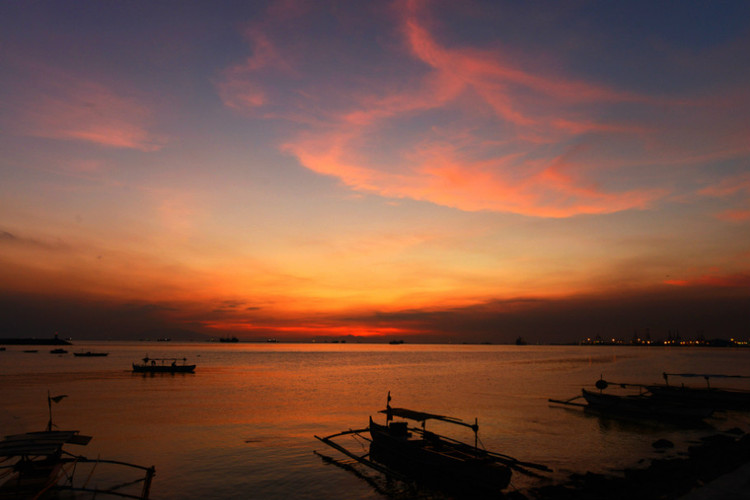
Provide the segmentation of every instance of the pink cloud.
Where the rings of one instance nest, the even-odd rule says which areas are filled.
[[[728,210],[717,214],[717,218],[724,220],[732,221],[737,222],[742,222],[750,220],[750,210],[741,210]]]
[[[745,193],[750,194],[750,173],[744,173],[726,178],[713,185],[707,187],[699,191],[699,194],[708,196],[723,197],[732,196],[741,193]]]
[[[54,68],[36,66],[29,64],[21,69],[31,73],[34,84],[19,92],[19,97],[12,107],[14,118],[13,125],[17,131],[26,135],[54,139],[82,141],[108,147],[152,151],[160,149],[166,140],[151,131],[152,110],[146,103],[95,81],[73,76]]]
[[[559,74],[529,69],[498,47],[484,48],[441,44],[437,26],[429,23],[428,3],[414,0],[395,8],[402,51],[390,55],[401,65],[397,76],[375,77],[366,84],[344,71],[320,77],[305,60],[316,57],[318,48],[274,44],[274,30],[289,29],[290,14],[275,13],[283,22],[268,21],[248,31],[254,54],[241,64],[229,69],[217,87],[226,105],[239,110],[263,110],[264,116],[290,119],[306,131],[284,139],[282,149],[296,157],[302,165],[318,173],[334,177],[353,190],[395,198],[411,198],[467,210],[490,210],[544,217],[566,217],[647,208],[666,197],[672,187],[639,186],[626,169],[645,164],[674,165],[742,153],[742,147],[721,132],[696,139],[701,131],[688,125],[707,117],[723,117],[711,99],[658,99]],[[267,79],[282,73],[294,79],[294,90],[282,95]],[[629,107],[628,119],[615,118],[623,103]]]
[[[741,204],[743,208],[728,209],[715,215],[717,219],[736,222],[742,222],[750,220],[750,211],[746,207],[750,202],[750,174],[743,173],[722,179],[722,180],[699,191],[699,194],[723,199]]]
[[[258,27],[249,27],[245,33],[245,37],[253,48],[253,54],[244,61],[231,67],[226,70],[219,81],[215,83],[219,95],[225,105],[238,110],[249,110],[259,108],[270,103],[271,99],[262,79],[255,77],[261,72],[279,72],[286,75],[294,74],[291,66],[284,58],[271,39]]]
[[[678,280],[678,279],[665,280],[665,284],[684,287],[707,286],[725,288],[746,288],[750,286],[750,274],[744,273],[738,273],[727,275],[706,275],[685,279]]]

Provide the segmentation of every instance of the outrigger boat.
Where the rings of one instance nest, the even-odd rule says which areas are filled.
[[[711,416],[713,408],[690,406],[677,401],[664,399],[656,396],[649,391],[646,386],[639,384],[612,384],[601,378],[596,383],[597,392],[583,389],[581,395],[566,400],[548,399],[549,402],[564,405],[581,407],[588,411],[602,415],[625,418],[650,419],[680,422],[698,422]],[[639,393],[623,395],[606,394],[602,391],[610,385],[616,385],[623,388],[632,387],[639,389]],[[581,398],[585,399],[586,405],[575,401]]]
[[[510,456],[486,450],[478,446],[478,423],[469,424],[457,418],[411,410],[391,407],[389,392],[387,408],[379,412],[386,414],[386,425],[375,423],[370,416],[368,428],[340,432],[324,437],[314,436],[320,441],[362,464],[396,479],[404,481],[426,482],[444,489],[466,492],[498,493],[508,486],[513,470],[535,476],[529,469],[550,472],[549,468],[540,464],[520,461]],[[470,428],[474,433],[474,445],[425,430],[425,424],[429,419]],[[370,442],[369,452],[359,456],[333,440],[345,435],[353,435]],[[420,422],[422,427],[410,427],[406,421],[393,421],[394,417]]]
[[[88,458],[70,453],[62,447],[67,444],[87,446],[92,437],[79,434],[79,431],[52,430],[51,404],[67,396],[49,397],[47,402],[50,406],[50,419],[46,430],[6,436],[0,443],[0,477],[9,477],[0,487],[0,499],[42,499],[81,498],[73,495],[84,493],[89,498],[105,495],[143,500],[148,499],[152,480],[155,473],[154,467],[145,467],[120,461]],[[126,482],[108,487],[102,487],[103,481],[101,473],[97,475],[97,487],[88,487],[95,469],[101,470],[106,464],[135,469],[138,473],[137,477]],[[143,484],[137,489],[139,483]]]
[[[150,358],[147,356],[142,359],[142,363],[138,364],[134,363],[132,365],[133,372],[140,373],[193,373],[196,367],[196,364],[186,364],[186,358]],[[181,364],[177,363],[181,360]]]
[[[732,379],[750,378],[750,376],[736,375],[677,373],[662,373],[666,384],[660,385],[651,385],[645,386],[654,397],[667,401],[671,401],[694,407],[711,408],[715,410],[731,409],[736,410],[750,409],[750,391],[734,389],[722,389],[711,387],[710,378]],[[707,386],[704,388],[669,385],[669,376],[688,378],[704,378]]]
[[[699,408],[689,407],[677,402],[665,401],[652,395],[643,394],[635,395],[616,395],[599,393],[582,389],[582,395],[590,409],[605,414],[678,421],[698,421],[710,417],[713,412],[711,408]]]
[[[108,356],[109,352],[98,352],[87,351],[83,352],[73,352],[74,356],[79,357],[104,357]]]

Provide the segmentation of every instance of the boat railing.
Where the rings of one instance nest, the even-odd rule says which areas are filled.
[[[706,382],[708,388],[710,389],[710,378],[728,378],[737,379],[750,378],[750,376],[744,375],[711,374],[691,373],[669,373],[663,372],[662,376],[663,376],[666,385],[669,385],[669,377],[698,378],[704,378]]]
[[[184,358],[156,358],[145,356],[142,360],[144,365],[149,365],[147,364],[156,365],[158,361],[162,365],[170,362],[175,365],[177,362],[181,361],[184,366],[187,362],[187,358],[183,357]]]
[[[148,467],[123,461],[104,459],[90,459],[84,456],[75,455],[63,450],[63,455],[68,456],[61,461],[73,464],[73,470],[71,474],[66,474],[68,478],[68,484],[62,484],[55,487],[59,490],[86,493],[90,493],[94,495],[100,494],[104,494],[126,498],[131,498],[143,500],[149,498],[152,480],[155,474],[155,466]],[[146,472],[144,476],[105,489],[99,488],[87,488],[88,479],[83,486],[74,486],[72,482],[76,467],[80,464],[85,464],[87,463],[94,464],[94,468],[100,464],[107,464],[128,467]],[[135,485],[142,482],[141,494],[137,495],[116,490]],[[93,475],[93,468],[91,472]]]

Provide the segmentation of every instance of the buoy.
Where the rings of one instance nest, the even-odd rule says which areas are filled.
[[[607,381],[603,379],[599,379],[596,383],[595,385],[597,389],[602,390],[606,389],[608,387],[608,383]]]

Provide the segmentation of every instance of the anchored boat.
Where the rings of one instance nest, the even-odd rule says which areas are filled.
[[[370,416],[368,427],[364,429],[350,430],[317,439],[359,462],[396,479],[429,483],[445,489],[466,491],[498,492],[508,486],[513,470],[536,476],[529,469],[551,471],[546,466],[529,462],[523,462],[507,455],[486,450],[478,446],[478,422],[467,423],[457,418],[411,410],[390,407],[390,392],[387,407],[379,413],[387,414],[385,424],[376,423]],[[429,419],[470,428],[474,433],[474,445],[428,431],[425,424]],[[370,442],[369,452],[363,455],[357,455],[333,440],[345,435],[353,435]],[[404,420],[394,421],[395,417],[421,423],[421,427],[411,426]]]
[[[745,410],[750,409],[750,391],[735,389],[724,389],[711,387],[710,379],[745,379],[750,377],[742,375],[680,373],[662,373],[666,384],[660,385],[650,385],[646,387],[654,397],[667,401],[671,401],[694,407],[711,408],[715,410]],[[704,378],[706,382],[706,388],[669,385],[669,376],[687,378]]]
[[[138,373],[193,373],[196,367],[195,364],[186,364],[186,358],[150,358],[147,356],[142,359],[142,363],[132,363],[132,371]]]
[[[73,352],[74,356],[79,357],[104,357],[108,356],[109,352],[98,352],[87,351],[83,352]]]
[[[68,444],[86,446],[93,437],[79,434],[77,430],[52,430],[51,408],[52,402],[57,402],[66,396],[49,397],[48,402],[50,409],[50,419],[46,430],[6,436],[0,443],[0,477],[8,479],[0,486],[0,499],[44,499],[75,498],[75,493],[84,493],[92,498],[104,495],[145,500],[149,498],[151,484],[155,471],[154,467],[145,467],[115,460],[93,459],[71,453],[63,447]],[[109,465],[133,469],[133,477],[123,483],[118,482],[111,486],[105,486],[107,481],[103,471],[104,467]],[[95,471],[97,472],[94,488],[88,486]],[[117,473],[117,478],[123,478],[122,474]]]
[[[639,384],[612,384],[603,379],[596,381],[598,392],[582,389],[581,395],[565,400],[548,399],[549,402],[564,405],[582,407],[586,410],[599,414],[615,417],[628,418],[661,420],[687,423],[700,421],[711,416],[714,408],[688,405],[680,401],[667,399],[659,397],[649,391],[647,386]],[[610,394],[602,392],[611,385],[615,385],[624,388],[636,388],[639,392],[635,394]],[[585,400],[586,404],[575,401],[581,398]]]

